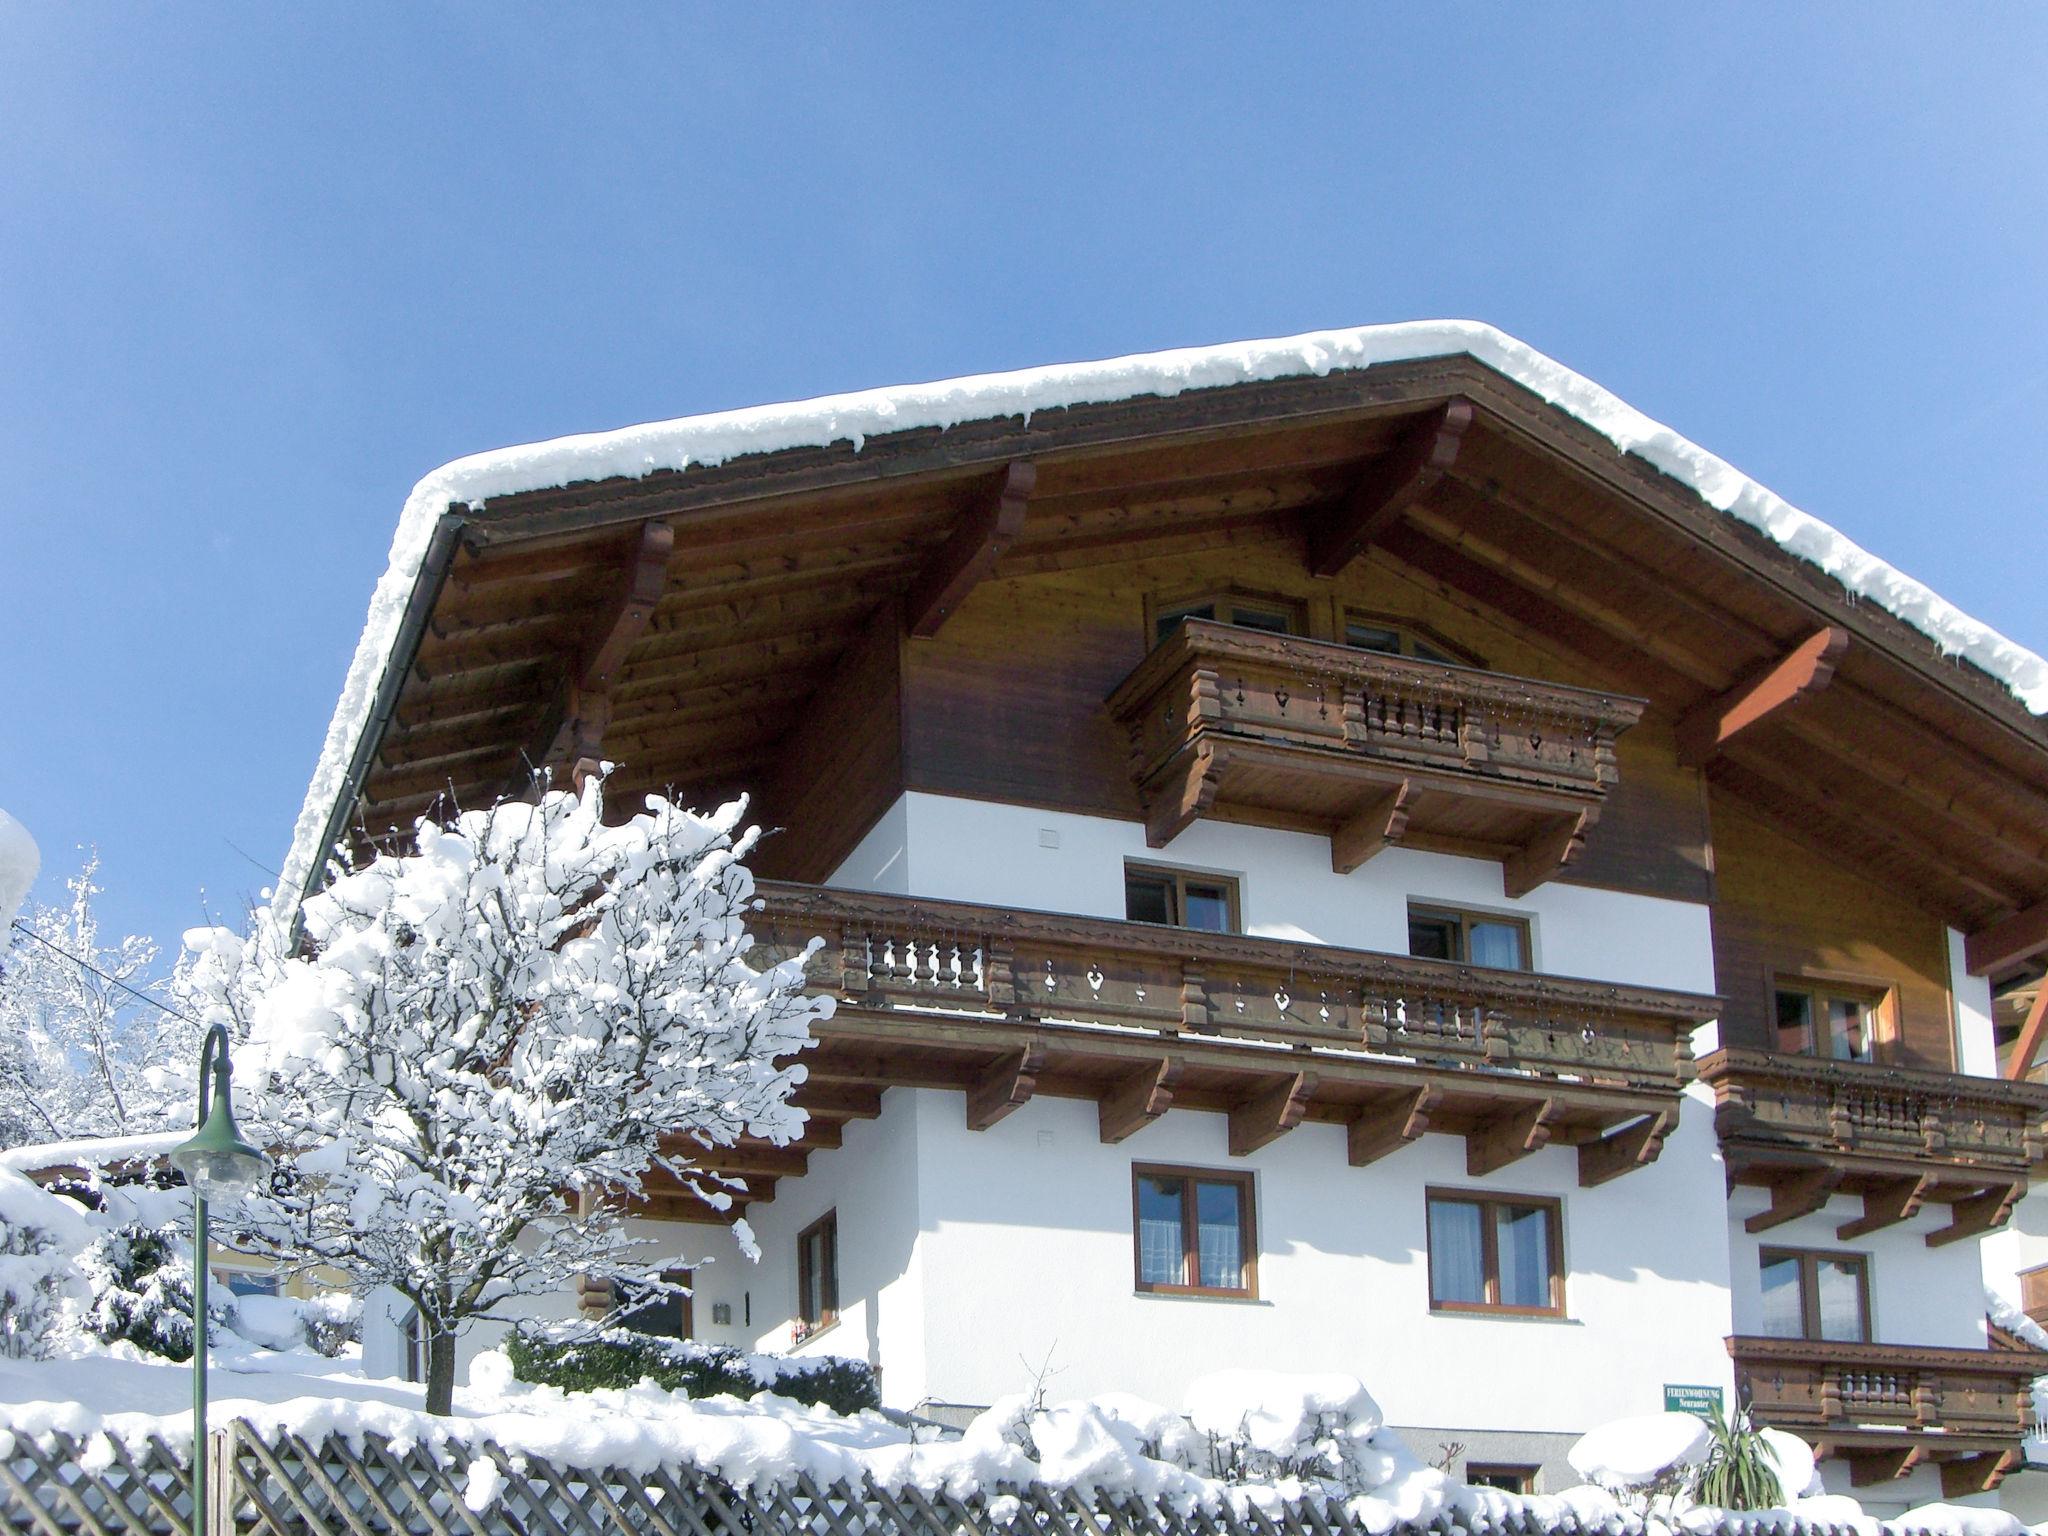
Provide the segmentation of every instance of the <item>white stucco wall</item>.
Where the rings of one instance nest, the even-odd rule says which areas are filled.
[[[2000,1075],[1992,1016],[1992,996],[1989,978],[1969,974],[1965,961],[1965,935],[1951,928],[1947,932],[1950,989],[1953,1002],[1957,1069],[1965,1074],[1992,1077]]]
[[[841,1148],[812,1152],[804,1178],[781,1180],[772,1202],[750,1206],[747,1213],[763,1257],[748,1273],[754,1326],[749,1343],[764,1351],[856,1356],[881,1369],[880,1388],[887,1405],[909,1408],[926,1397],[926,1278],[919,1238],[922,1210],[919,1170],[919,1118],[912,1089],[887,1089],[879,1118],[847,1124]],[[839,1322],[792,1347],[792,1332],[797,1290],[797,1235],[829,1210],[837,1213]]]
[[[1950,1223],[1950,1206],[1931,1203],[1912,1219],[1846,1243],[1837,1236],[1837,1227],[1862,1215],[1860,1199],[1838,1195],[1822,1210],[1754,1235],[1743,1230],[1744,1219],[1768,1207],[1769,1192],[1741,1185],[1727,1196],[1733,1307],[1736,1331],[1747,1334],[1762,1333],[1760,1250],[1765,1247],[1860,1253],[1868,1256],[1872,1336],[1878,1342],[1981,1349],[1987,1346],[1978,1245],[1967,1241],[1929,1248],[1924,1235]]]
[[[1162,850],[1149,850],[1139,823],[910,791],[891,808],[827,884],[1013,907],[1122,919],[1125,860],[1202,869],[1238,877],[1246,932],[1383,952],[1407,952],[1407,905],[1411,898],[1517,915],[1530,920],[1536,968],[1554,974],[1706,992],[1715,990],[1709,908],[1697,904],[1553,882],[1516,901],[1504,896],[1499,863],[1403,849],[1389,849],[1347,876],[1334,873],[1325,837],[1216,821],[1198,821]]]

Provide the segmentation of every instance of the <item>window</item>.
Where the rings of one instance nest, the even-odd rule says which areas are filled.
[[[693,1335],[692,1297],[685,1291],[667,1290],[621,1280],[616,1282],[620,1327],[640,1334],[677,1339],[690,1339]],[[670,1285],[688,1286],[691,1280],[690,1270],[670,1270],[663,1273],[662,1280]]]
[[[1538,1467],[1523,1465],[1467,1463],[1464,1480],[1468,1485],[1490,1487],[1517,1494],[1531,1494],[1535,1492],[1535,1483]]]
[[[276,1273],[239,1270],[229,1270],[221,1272],[229,1291],[237,1298],[255,1296],[277,1296],[281,1294],[280,1278]]]
[[[1411,956],[1510,970],[1530,970],[1529,924],[1524,919],[1412,904],[1409,909],[1409,943]]]
[[[1780,977],[1774,990],[1779,1049],[1787,1052],[1866,1062],[1875,1060],[1889,997],[1884,990],[1794,977]]]
[[[1251,1177],[1247,1174],[1142,1166],[1134,1168],[1134,1229],[1136,1286],[1139,1291],[1249,1297],[1255,1295],[1255,1237]]]
[[[1764,1248],[1761,1254],[1764,1335],[1775,1337],[1852,1341],[1869,1341],[1868,1270],[1865,1255]]]
[[[838,1320],[839,1296],[837,1266],[836,1211],[831,1211],[805,1229],[798,1237],[798,1310],[795,1334],[800,1340],[833,1324]]]
[[[1533,1197],[1492,1197],[1434,1190],[1429,1194],[1427,1214],[1431,1308],[1440,1311],[1469,1311],[1561,1315],[1564,1309],[1560,1202]]]
[[[1300,635],[1304,633],[1301,609],[1296,605],[1281,599],[1254,598],[1228,593],[1218,593],[1156,606],[1153,611],[1153,630],[1155,644],[1165,640],[1182,620],[1191,618],[1209,620],[1277,634]]]
[[[1477,658],[1394,620],[1371,615],[1347,615],[1344,628],[1345,643],[1354,648],[1443,664],[1471,667],[1483,666]]]
[[[1236,932],[1239,928],[1238,883],[1232,878],[1176,869],[1140,866],[1126,866],[1126,914],[1128,920],[1177,926],[1212,932]]]

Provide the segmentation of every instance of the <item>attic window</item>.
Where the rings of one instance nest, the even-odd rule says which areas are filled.
[[[1353,648],[1448,665],[1481,668],[1485,664],[1476,657],[1404,622],[1374,614],[1348,613],[1345,619],[1344,642]]]
[[[1306,631],[1300,606],[1283,599],[1256,597],[1221,591],[1154,606],[1152,629],[1155,644],[1164,641],[1184,619],[1208,620],[1269,633],[1300,636]]]

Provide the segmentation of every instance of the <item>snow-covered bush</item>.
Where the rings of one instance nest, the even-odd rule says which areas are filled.
[[[66,1286],[68,1257],[53,1234],[38,1224],[0,1221],[0,1356],[17,1359],[45,1357],[51,1350]]]
[[[1363,1491],[1385,1482],[1395,1471],[1388,1450],[1374,1440],[1384,1421],[1381,1411],[1362,1383],[1353,1377],[1292,1375],[1234,1369],[1203,1377],[1190,1387],[1185,1400],[1189,1421],[1207,1438],[1212,1475],[1238,1482],[1286,1476],[1335,1482],[1350,1491]]]
[[[1673,1500],[1683,1493],[1709,1455],[1715,1439],[1708,1421],[1691,1413],[1665,1412],[1621,1418],[1596,1427],[1580,1438],[1567,1453],[1569,1464],[1590,1484],[1613,1494],[1638,1515],[1659,1508],[1669,1509]]]
[[[727,1395],[748,1399],[764,1391],[847,1414],[881,1406],[875,1371],[866,1361],[830,1356],[793,1358],[748,1354],[738,1349],[608,1329],[601,1332],[547,1332],[529,1327],[515,1330],[505,1346],[517,1380],[577,1391],[631,1388],[644,1381],[697,1398]]]
[[[194,1312],[191,1225],[151,1226],[131,1222],[102,1233],[78,1256],[78,1266],[91,1295],[82,1320],[86,1330],[103,1344],[124,1340],[140,1350],[180,1362],[192,1357]],[[210,1329],[226,1332],[237,1323],[232,1296],[210,1294],[207,1311]]]
[[[516,1296],[556,1290],[592,1268],[651,1283],[690,1255],[653,1254],[638,1275],[619,1261],[634,1248],[615,1213],[657,1165],[717,1207],[730,1203],[721,1181],[691,1164],[692,1149],[729,1144],[745,1133],[782,1144],[800,1135],[804,1115],[787,1101],[804,1072],[791,1062],[831,1003],[802,996],[802,955],[756,971],[744,920],[754,904],[744,800],[702,817],[656,796],[622,825],[605,825],[600,777],[578,794],[556,791],[463,814],[449,828],[421,821],[413,854],[384,855],[335,877],[302,905],[303,941],[262,913],[246,940],[220,929],[192,932],[178,987],[187,1011],[244,1039],[250,1132],[277,1154],[280,1178],[243,1202],[239,1219],[286,1264],[339,1268],[359,1294],[386,1284],[413,1304],[426,1337],[430,1412],[449,1411],[457,1331]]]

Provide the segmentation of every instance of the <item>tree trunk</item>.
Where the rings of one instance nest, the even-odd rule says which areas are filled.
[[[456,1364],[456,1335],[452,1329],[439,1327],[428,1333],[425,1410],[429,1414],[446,1416],[451,1413]]]

